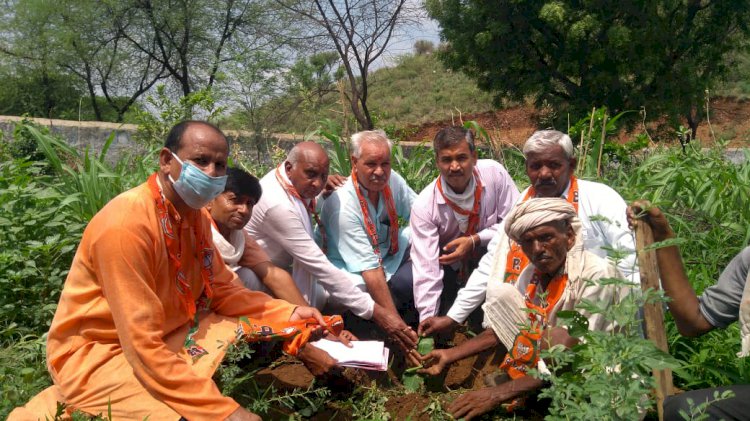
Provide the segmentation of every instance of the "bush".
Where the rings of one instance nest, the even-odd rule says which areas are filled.
[[[414,53],[417,55],[421,55],[430,54],[434,52],[435,47],[433,42],[428,40],[417,40],[414,45]]]

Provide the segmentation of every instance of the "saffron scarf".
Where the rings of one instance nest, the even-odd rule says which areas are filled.
[[[515,283],[523,270],[530,263],[527,257],[523,252],[521,246],[516,242],[510,239],[510,249],[507,255],[504,279],[504,282]],[[578,212],[579,194],[577,178],[571,175],[569,191],[566,200],[572,204],[576,211]],[[536,196],[535,188],[532,185],[528,190],[526,195],[523,197],[522,202]]]
[[[325,255],[327,252],[327,235],[324,227],[320,219],[318,212],[316,212],[317,202],[316,197],[307,202],[303,199],[297,191],[296,188],[283,177],[280,172],[281,164],[275,169],[275,177],[286,193],[300,201],[307,211],[309,216],[313,219],[318,226],[321,236],[322,242],[321,249]]]
[[[436,183],[437,188],[447,205],[455,212],[461,215],[468,216],[468,225],[464,236],[469,237],[477,233],[479,222],[479,216],[481,204],[482,186],[478,171],[474,167],[473,174],[475,182],[474,200],[472,208],[470,211],[459,206],[445,195],[442,185],[442,176],[439,176]],[[478,257],[475,247],[470,254],[468,254],[462,263],[458,278],[464,281],[468,278],[469,270],[469,261]]]
[[[382,258],[379,247],[379,242],[376,227],[372,219],[369,214],[367,201],[360,189],[355,168],[351,175],[353,186],[357,196],[362,212],[364,224],[367,233],[373,247],[373,251],[378,257],[380,264],[382,264]],[[388,253],[392,255],[398,252],[399,247],[398,242],[398,218],[392,193],[389,185],[386,185],[383,191],[383,197],[385,206],[388,214],[390,226],[389,228],[390,240],[390,245]]]
[[[511,348],[503,359],[500,369],[505,371],[511,379],[517,379],[527,375],[529,369],[536,367],[539,362],[540,343],[543,330],[546,329],[549,313],[559,301],[568,283],[568,277],[565,273],[555,276],[547,285],[545,297],[541,299],[540,306],[533,302],[543,275],[539,270],[535,270],[525,292],[524,297],[530,320],[528,327],[522,328],[517,335]],[[524,397],[518,397],[505,406],[508,411],[512,411],[524,405]]]
[[[198,329],[198,321],[199,311],[209,308],[213,292],[212,286],[214,278],[212,266],[214,250],[212,240],[203,232],[200,211],[191,212],[192,231],[200,253],[201,271],[201,278],[203,285],[201,296],[197,299],[193,296],[191,284],[182,269],[180,258],[183,254],[180,243],[173,226],[173,218],[178,226],[182,224],[182,219],[172,204],[164,197],[163,192],[157,181],[157,174],[153,173],[149,178],[147,182],[150,192],[156,204],[157,214],[164,238],[171,267],[174,271],[174,278],[179,297],[188,316],[191,320],[191,326],[185,340],[184,346],[191,357],[195,359],[207,354],[206,350],[195,342],[193,338]]]
[[[322,327],[337,336],[340,334],[343,329],[344,325],[342,317],[338,315],[332,316],[324,316],[325,326],[320,326],[318,322],[312,318],[292,322],[274,323],[270,323],[262,320],[252,319],[245,317],[240,317],[237,332],[237,339],[252,342],[280,340],[285,341],[283,347],[284,352],[296,356],[302,348],[310,339],[314,331]]]

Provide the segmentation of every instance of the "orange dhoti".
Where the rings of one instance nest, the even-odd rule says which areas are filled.
[[[100,413],[106,415],[111,411],[113,420],[132,419],[166,420],[177,421],[181,416],[168,406],[151,396],[134,374],[132,368],[119,348],[114,345],[96,344],[86,354],[111,353],[111,358],[97,369],[86,381],[86,386],[80,389],[78,385],[66,385],[65,378],[73,378],[80,380],[73,376],[66,376],[69,362],[57,376],[62,380],[60,385],[51,386],[30,400],[24,407],[17,408],[9,415],[9,420],[37,420],[54,419],[58,402],[64,402],[71,409],[79,410],[93,415]],[[168,348],[177,354],[189,364],[195,375],[204,378],[211,378],[221,362],[230,344],[235,341],[238,324],[238,318],[209,313],[200,318],[199,327],[193,339],[209,353],[193,361],[183,346],[190,325],[185,325],[167,336],[165,342]],[[84,388],[85,393],[80,393],[71,400],[65,398],[64,392],[68,386],[72,386],[79,391]],[[87,358],[84,354],[70,358]]]

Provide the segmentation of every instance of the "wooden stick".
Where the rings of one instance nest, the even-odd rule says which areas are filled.
[[[635,231],[636,247],[640,273],[641,286],[643,291],[650,289],[659,291],[659,274],[655,250],[642,250],[654,243],[651,227],[642,222],[636,225]],[[644,314],[646,329],[646,337],[652,341],[661,351],[668,352],[668,347],[664,324],[664,315],[662,302],[644,304]],[[673,393],[673,386],[672,373],[670,369],[654,370],[653,375],[656,381],[656,390],[658,417],[660,421],[664,420],[663,407],[664,399]]]
[[[609,115],[605,112],[603,117],[601,139],[599,145],[597,165],[597,177],[601,177],[601,164],[603,152],[606,136],[606,123]]]

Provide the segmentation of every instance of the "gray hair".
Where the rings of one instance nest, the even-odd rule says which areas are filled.
[[[529,153],[540,153],[547,149],[556,145],[561,146],[566,156],[566,160],[574,157],[575,151],[571,138],[565,133],[555,130],[540,130],[533,133],[531,137],[525,142],[523,149],[523,155],[527,158]]]
[[[360,158],[361,154],[361,148],[363,143],[378,143],[387,145],[390,153],[392,146],[392,142],[383,130],[373,130],[369,131],[361,131],[352,135],[351,140],[351,154],[356,158]]]
[[[315,159],[310,157],[315,155],[316,153],[325,156],[327,159],[327,154],[324,148],[317,143],[310,141],[304,141],[295,145],[289,152],[286,158],[286,161],[295,166],[300,160],[307,158],[308,159]]]

